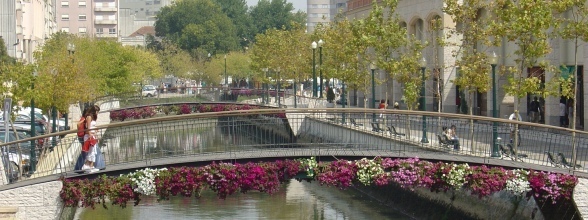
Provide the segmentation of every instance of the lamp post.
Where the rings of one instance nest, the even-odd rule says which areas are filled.
[[[372,87],[372,92],[371,90],[372,96],[372,100],[371,105],[372,109],[376,109],[375,102],[375,72],[376,66],[373,62],[371,63],[370,64],[371,73]],[[375,111],[372,115],[372,120],[375,124],[376,120],[376,115]]]
[[[426,59],[423,56],[420,62],[421,69],[422,75],[422,82],[421,89],[420,94],[421,92],[421,101],[422,111],[426,111],[426,107],[425,90],[425,71],[427,63]],[[421,143],[429,143],[428,139],[427,138],[426,116],[423,115],[422,118],[422,136]]]
[[[75,53],[75,44],[71,43],[68,43],[67,47],[68,53],[71,56],[72,60],[72,64],[75,63],[75,58],[73,56]],[[68,130],[69,130],[68,115],[67,111],[64,115],[65,125],[66,126],[65,129]]]
[[[29,174],[33,174],[36,170],[36,145],[35,140],[31,140],[30,159],[30,165]],[[34,98],[31,98],[31,137],[35,137],[36,133],[35,118],[35,113],[34,108],[35,110]],[[31,91],[35,92],[34,91],[34,83],[36,78],[38,74],[35,70],[33,73],[33,80],[31,84]]]
[[[498,119],[497,104],[497,95],[496,86],[495,71],[497,64],[498,61],[496,53],[493,52],[492,55],[489,60],[492,68],[492,98],[493,102],[492,105],[493,108],[492,113],[492,117],[496,119],[497,117]],[[497,140],[498,136],[497,132],[498,122],[494,121],[493,124],[492,131],[492,139],[493,141],[491,157],[500,157],[499,150],[498,142]]]
[[[345,108],[346,103],[345,88],[345,83],[343,80],[342,85],[342,89],[341,100],[342,108]],[[346,122],[346,116],[345,112],[342,112],[342,124],[345,124]]]
[[[311,44],[312,51],[313,57],[312,70],[313,68],[313,97],[317,98],[317,87],[316,70],[316,66],[315,51],[317,47],[317,44],[314,40]]]
[[[318,42],[319,52],[319,68],[320,86],[320,98],[323,98],[323,89],[324,91],[323,83],[322,66],[322,47],[324,43],[324,42],[321,38]]]
[[[267,103],[268,97],[268,93],[265,91],[263,91],[262,103],[263,103],[267,104],[268,102]],[[266,79],[267,77],[268,68],[262,68],[262,70],[265,74]],[[265,81],[262,86],[262,90],[266,90],[267,84]]]
[[[227,65],[226,63],[227,57],[225,53],[224,58],[224,67],[225,81],[225,85],[228,89],[228,82],[227,69]]]
[[[275,101],[278,105],[278,109],[280,106],[280,99],[281,99],[279,95],[280,89],[280,68],[279,66],[276,70],[276,75],[277,77],[275,81],[276,81],[276,96]]]

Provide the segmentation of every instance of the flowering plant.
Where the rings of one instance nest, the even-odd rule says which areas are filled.
[[[511,178],[506,181],[506,185],[505,188],[508,192],[509,191],[515,195],[522,195],[527,192],[531,190],[529,183],[527,180],[529,173],[529,171],[522,170],[520,169],[516,169],[518,170],[513,170],[511,173]]]
[[[153,195],[161,199],[167,199],[171,196],[182,195],[188,197],[193,195],[200,196],[201,190],[208,189],[216,192],[219,198],[224,198],[237,192],[245,193],[252,190],[271,194],[279,190],[279,184],[294,177],[299,172],[306,172],[322,185],[333,186],[344,189],[358,183],[369,185],[373,183],[378,186],[389,184],[397,184],[404,188],[425,187],[434,191],[467,189],[481,198],[502,190],[518,195],[525,193],[527,197],[533,196],[539,201],[550,201],[554,203],[563,200],[569,200],[578,181],[576,177],[571,175],[538,171],[510,170],[495,167],[477,166],[471,167],[467,164],[459,164],[438,162],[433,163],[415,158],[404,159],[376,158],[372,160],[366,158],[355,161],[339,160],[331,162],[317,162],[315,157],[304,159],[242,164],[215,163],[202,167],[184,167],[165,169],[145,169],[117,177],[102,177],[95,179],[62,179],[63,185],[60,196],[65,206],[79,206],[95,208],[95,204],[104,204],[107,197],[113,204],[125,207],[128,201],[134,200],[135,205],[139,203],[140,197]]]

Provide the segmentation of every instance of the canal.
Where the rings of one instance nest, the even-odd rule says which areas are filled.
[[[282,185],[281,189],[273,195],[257,192],[239,193],[229,196],[224,200],[218,199],[216,194],[210,191],[203,191],[200,198],[173,197],[166,201],[159,201],[154,197],[144,197],[138,206],[129,205],[125,209],[118,206],[108,206],[108,210],[98,206],[94,209],[88,208],[78,209],[74,219],[90,220],[99,219],[118,219],[122,220],[139,219],[411,219],[405,215],[381,204],[354,189],[342,190],[333,187],[321,186],[316,182],[300,182],[293,180]],[[160,124],[151,128],[148,124],[143,128],[143,132],[134,132],[130,135],[124,135],[128,130],[118,130],[114,129],[105,132],[102,147],[107,164],[128,161],[135,161],[164,156],[206,153],[264,147],[268,144],[268,140],[280,139],[263,131],[255,131],[256,128],[241,124],[237,127],[230,127],[221,121],[211,120],[194,120],[181,125],[183,129],[178,129],[178,125],[173,129],[167,129]]]

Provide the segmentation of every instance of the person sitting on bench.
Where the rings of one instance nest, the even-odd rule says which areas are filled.
[[[459,140],[457,135],[456,132],[456,126],[452,124],[450,128],[445,130],[444,134],[445,134],[447,138],[453,142],[454,142],[454,150],[459,150],[460,148]]]

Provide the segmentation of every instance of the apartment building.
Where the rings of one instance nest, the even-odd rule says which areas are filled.
[[[118,17],[119,7],[118,0],[57,0],[57,16],[56,16],[58,31],[61,31],[69,33],[97,37],[118,38]]]
[[[434,89],[427,89],[425,97],[427,109],[434,110],[439,102],[442,106],[443,112],[454,113],[463,112],[460,108],[466,100],[464,92],[454,85],[453,81],[459,73],[459,67],[455,67],[455,58],[452,51],[458,50],[457,46],[447,46],[434,49],[435,41],[429,41],[429,46],[422,51],[427,61],[426,73],[431,75],[426,83],[427,88],[435,88],[437,83],[441,83],[441,100],[434,93]],[[430,40],[430,36],[443,34],[431,29],[429,23],[434,19],[440,18],[445,28],[453,28],[457,26],[448,15],[443,12],[444,0],[413,0],[411,1],[399,1],[396,13],[401,20],[401,25],[407,29],[408,34],[414,35],[418,40],[425,41]],[[579,126],[582,130],[588,120],[583,116],[588,114],[588,103],[584,101],[588,94],[586,89],[588,77],[584,64],[588,64],[588,44],[581,44],[578,54],[578,85],[576,106],[578,110]],[[543,59],[552,64],[567,66],[569,73],[573,75],[574,56],[573,41],[561,39],[551,39],[550,44],[552,48],[551,53]],[[376,91],[376,100],[385,99],[402,102],[402,96],[403,86],[393,80],[385,80],[390,75],[378,70],[380,80],[388,82],[377,86]],[[518,57],[515,53],[517,47],[513,42],[504,41],[500,47],[489,48],[482,46],[475,49],[495,52],[498,56],[498,67],[511,66],[517,65],[515,61]],[[498,115],[503,118],[512,113],[516,102],[514,97],[506,94],[502,88],[507,82],[507,76],[499,75],[496,80],[497,86]],[[551,96],[540,100],[545,109],[541,113],[542,123],[559,126],[559,104],[563,98]],[[472,103],[466,103],[472,106],[476,115],[492,116],[492,96],[491,91],[475,94],[472,98]],[[349,19],[360,19],[366,17],[372,9],[373,0],[351,0],[347,2],[348,8],[346,15]],[[554,77],[555,73],[544,71],[539,66],[528,68],[529,75],[537,76],[544,83]],[[522,98],[518,108],[525,121],[527,121],[527,108],[534,95],[530,95]],[[351,93],[352,98],[361,100],[369,94]],[[461,36],[453,35],[448,41],[457,42],[461,41]],[[482,16],[489,16],[489,11],[482,9],[478,12]],[[433,74],[433,70],[440,74]]]
[[[33,53],[47,39],[56,31],[55,14],[55,0],[5,0],[0,2],[0,34],[5,42],[9,56],[16,58],[19,62],[34,62]]]
[[[346,0],[307,0],[307,32],[313,32],[316,26],[321,23],[327,23],[333,20],[337,14],[337,13],[346,11],[347,5]]]

